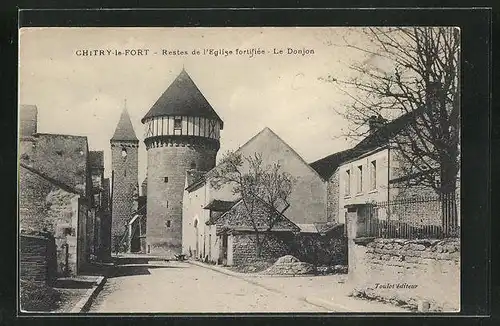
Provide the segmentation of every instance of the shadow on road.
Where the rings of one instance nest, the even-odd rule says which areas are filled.
[[[108,278],[113,278],[126,276],[143,275],[150,275],[149,269],[163,268],[167,269],[170,268],[187,268],[187,266],[182,266],[176,265],[170,263],[166,260],[146,258],[135,257],[133,258],[114,258],[114,272]]]

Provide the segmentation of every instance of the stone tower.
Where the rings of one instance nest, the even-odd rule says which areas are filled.
[[[217,152],[220,146],[219,140],[223,122],[184,69],[160,97],[141,121],[145,126],[145,143],[147,151],[147,214],[146,231],[147,253],[170,256],[181,253],[182,245],[182,202],[187,170],[192,169],[207,171],[215,166]]]
[[[114,134],[110,141],[111,146],[112,166],[112,227],[111,231],[113,252],[123,252],[127,250],[127,239],[123,237],[127,234],[127,223],[132,218],[134,199],[138,194],[138,153],[139,141],[135,133],[127,110],[124,107]]]

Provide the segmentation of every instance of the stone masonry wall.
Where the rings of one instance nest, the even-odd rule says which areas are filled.
[[[330,222],[339,221],[338,215],[339,213],[339,170],[337,169],[327,182],[327,221]]]
[[[195,165],[198,170],[210,170],[215,164],[216,150],[200,146],[196,146],[185,143],[173,144],[168,143],[161,146],[148,148],[147,203],[147,213],[146,240],[151,254],[155,254],[171,256],[181,253],[182,249],[182,207],[186,176],[186,171],[190,169]],[[164,181],[167,176],[168,182]]]
[[[83,196],[90,194],[91,184],[88,162],[88,146],[86,137],[65,135],[47,134],[40,134],[36,136],[35,146],[32,156],[22,161],[48,176],[57,180],[75,189]]]
[[[265,234],[260,234],[261,239],[264,238],[264,240],[260,240],[262,244],[261,255],[259,258],[257,252],[257,246],[256,235],[251,233],[234,234],[233,247],[233,265],[243,265],[258,261],[267,261],[273,263],[280,257],[291,253],[292,250],[290,246],[291,239],[287,239],[285,235],[273,234],[263,235]]]
[[[413,308],[417,307],[419,300],[430,302],[430,311],[458,311],[460,306],[460,244],[459,239],[433,240],[376,239],[367,243],[357,244],[353,241],[350,245],[349,258],[349,280],[354,286],[356,295],[399,303],[404,303]]]
[[[72,246],[70,245],[71,237],[75,237],[76,233],[78,214],[78,201],[79,195],[65,190],[52,183],[45,178],[21,166],[20,170],[19,193],[19,212],[20,228],[26,230],[31,230],[40,231],[45,229],[55,237],[55,240],[58,272],[61,276],[67,273],[74,275],[76,274],[76,243]],[[66,263],[66,244],[69,244],[68,253],[68,267]]]
[[[112,252],[124,252],[126,249],[126,241],[121,242],[126,234],[128,221],[132,218],[134,199],[134,192],[137,186],[138,191],[138,142],[120,142],[116,141],[111,144],[113,178],[112,183],[112,218],[111,222],[112,244]],[[122,148],[126,149],[127,153],[126,157],[122,157]]]
[[[56,269],[55,258],[56,258],[54,238],[48,235],[42,235],[20,234],[20,279],[33,282],[49,284],[55,280],[56,276]]]

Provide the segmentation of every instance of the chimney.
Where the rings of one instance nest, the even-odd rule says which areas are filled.
[[[387,123],[387,120],[385,119],[379,114],[377,117],[377,115],[373,115],[369,117],[368,121],[369,127],[369,133],[372,134],[382,127]]]
[[[37,107],[34,105],[21,105],[19,112],[20,130],[19,128],[20,137],[24,138],[25,137],[31,137],[37,133]]]
[[[427,86],[427,90],[426,94],[427,100],[427,104],[432,106],[437,105],[440,101],[440,94],[442,90],[442,86],[441,82],[437,81],[430,81]]]

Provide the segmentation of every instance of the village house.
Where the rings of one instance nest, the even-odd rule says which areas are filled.
[[[215,263],[234,264],[256,260],[255,235],[243,211],[240,198],[233,194],[231,185],[226,185],[220,189],[214,189],[210,182],[211,171],[205,172],[191,170],[187,172],[183,211],[183,253]],[[259,153],[262,157],[264,166],[274,163],[279,163],[282,171],[291,174],[295,181],[290,195],[280,208],[283,213],[276,226],[271,229],[272,234],[270,243],[264,247],[261,258],[273,261],[283,255],[295,253],[293,233],[315,234],[319,235],[331,226],[326,213],[326,185],[318,173],[312,168],[287,144],[269,128],[265,128],[235,152],[247,157]],[[259,203],[255,214],[262,218],[270,214],[279,214],[274,208],[266,207],[266,203]]]
[[[107,180],[103,178],[103,167],[102,152],[89,152],[86,137],[79,136],[37,133],[37,107],[32,105],[22,105],[20,109],[19,180],[19,221],[21,231],[41,231],[51,234],[55,239],[58,275],[75,275],[83,271],[88,263],[98,256],[103,259],[110,258],[110,253],[107,247],[109,216],[107,212]],[[28,248],[21,248],[21,261],[23,261],[23,250]]]
[[[460,250],[459,233],[447,234],[443,232],[446,214],[454,214],[449,208],[455,207],[458,215],[458,227],[460,227],[460,184],[457,178],[456,197],[440,196],[432,187],[417,183],[422,173],[434,173],[433,169],[413,174],[406,173],[404,147],[398,146],[401,132],[408,128],[412,117],[410,113],[388,122],[376,116],[370,117],[368,134],[364,139],[351,149],[330,155],[311,164],[328,182],[328,216],[346,225],[348,249],[349,282],[356,293],[363,297],[391,300],[396,299],[416,307],[419,300],[429,304],[432,310],[447,309],[457,309],[459,296]],[[415,285],[411,290],[385,289],[383,291],[375,288],[374,284],[386,284],[393,282],[405,283]]]

